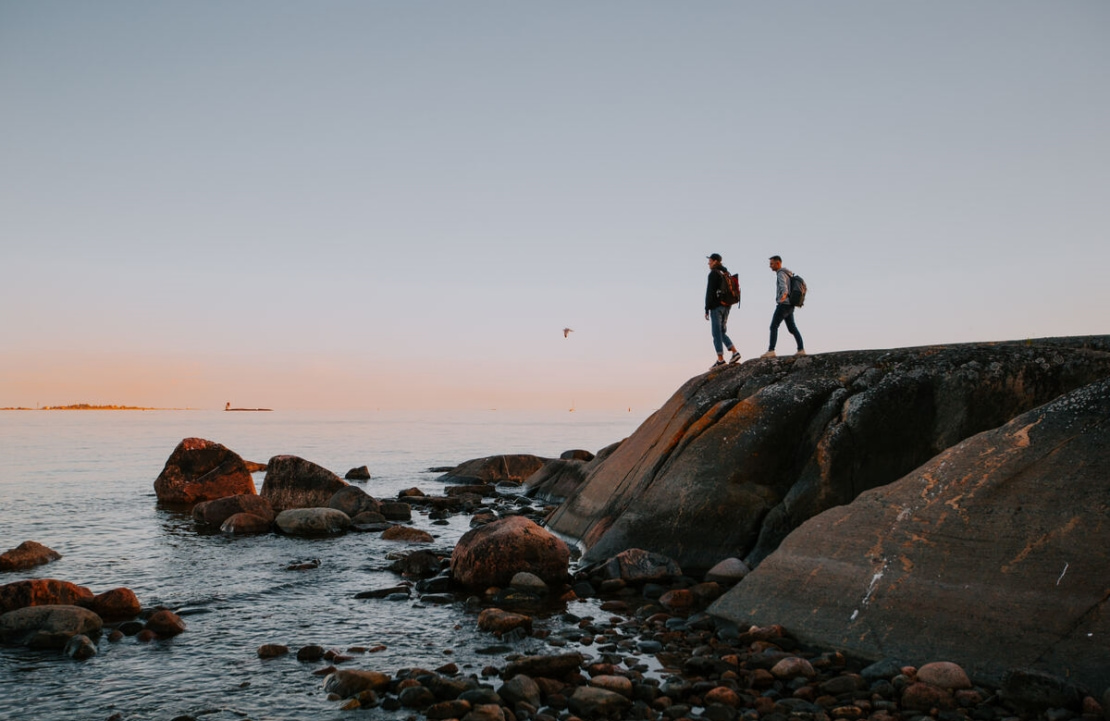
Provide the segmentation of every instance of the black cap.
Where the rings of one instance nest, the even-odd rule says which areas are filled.
[[[714,253],[706,257],[708,258],[708,259],[716,261],[722,261],[722,257],[719,253]]]

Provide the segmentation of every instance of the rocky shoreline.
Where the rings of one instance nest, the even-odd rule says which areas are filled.
[[[687,577],[672,559],[633,548],[608,561],[549,582],[522,571],[500,586],[469,588],[457,581],[456,550],[421,549],[397,552],[392,568],[401,580],[393,587],[368,590],[357,597],[373,600],[415,599],[419,604],[457,604],[473,613],[477,627],[489,634],[490,645],[477,650],[492,661],[482,669],[461,669],[452,662],[436,668],[374,669],[375,648],[306,646],[293,650],[277,641],[258,647],[257,656],[275,664],[288,655],[317,678],[337,709],[378,709],[395,717],[481,721],[565,721],[603,719],[747,721],[829,721],[833,719],[884,721],[1012,721],[1036,718],[1057,721],[1109,719],[1110,690],[1098,699],[1093,691],[1052,676],[1015,670],[1001,687],[974,686],[963,669],[942,659],[917,668],[892,660],[872,664],[831,649],[806,648],[780,625],[744,628],[704,611],[748,571],[736,558],[700,579]],[[389,503],[412,503],[432,525],[451,512],[469,514],[474,535],[507,526],[531,529],[556,508],[522,496],[512,482],[496,486],[446,486],[444,496],[429,496],[411,488]],[[54,583],[54,602],[83,604],[104,612],[107,641],[115,644],[129,637],[146,644],[186,631],[186,622],[165,608],[139,609],[137,601],[122,588],[96,596],[71,584],[41,580],[0,586],[0,597],[12,598],[16,586]],[[69,638],[64,652],[78,661],[95,654],[98,630]],[[512,652],[517,640],[540,639],[551,653],[523,655]],[[581,616],[573,611],[579,599],[591,599],[601,613]],[[56,612],[72,608],[89,614],[84,607],[55,605]],[[198,721],[203,716],[179,716],[173,721]],[[199,529],[205,526],[203,508],[196,515]],[[50,597],[38,596],[34,603],[50,603]],[[109,721],[128,718],[117,713]]]
[[[412,600],[414,609],[450,604],[490,642],[465,653],[491,661],[424,668],[374,668],[376,646],[301,646],[294,652],[285,639],[273,638],[254,651],[264,664],[302,663],[339,710],[378,709],[394,718],[476,721],[591,721],[604,719],[746,721],[1073,721],[1110,721],[1110,646],[1106,644],[1110,529],[1105,520],[1110,476],[1110,337],[948,347],[753,362],[693,379],[629,438],[593,453],[573,449],[555,460],[526,455],[485,457],[441,471],[442,496],[409,487],[391,499],[374,497],[324,468],[294,455],[272,457],[260,493],[250,475],[260,469],[218,443],[189,437],[176,447],[153,485],[160,505],[191,513],[197,534],[332,536],[358,531],[398,545],[387,557],[399,582],[355,594],[371,604]],[[185,622],[168,608],[144,608],[125,587],[100,594],[54,579],[35,579],[0,586],[0,642],[58,649],[79,661],[97,654],[97,640],[155,642],[186,631]],[[51,549],[29,541],[0,557],[3,570],[22,570],[58,559]],[[452,548],[436,548],[433,528],[469,516],[469,529]],[[319,559],[291,563],[286,571],[312,571]],[[350,470],[347,479],[369,479],[366,466]]]

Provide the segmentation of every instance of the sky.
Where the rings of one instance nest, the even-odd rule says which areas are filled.
[[[809,353],[1106,333],[1110,314],[1110,2],[1005,0],[702,2],[615,0],[598,3],[299,1],[0,0],[0,407],[82,403],[203,408],[234,406],[292,409],[654,409],[716,359],[703,306],[709,253],[719,252],[744,289],[727,328],[746,360],[764,352],[774,305],[773,253],[808,282],[809,294],[795,316]],[[783,327],[778,351],[794,350]]]

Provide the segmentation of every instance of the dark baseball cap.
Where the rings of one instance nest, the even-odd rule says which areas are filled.
[[[721,255],[717,253],[710,254],[712,255],[707,256],[708,259],[716,261],[720,261],[722,260],[722,256]]]

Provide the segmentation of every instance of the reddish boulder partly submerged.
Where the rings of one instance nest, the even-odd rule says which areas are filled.
[[[329,502],[336,493],[349,485],[336,474],[314,463],[293,455],[279,455],[270,459],[260,495],[267,500],[276,512],[291,509],[327,507]]]
[[[106,621],[120,621],[135,618],[141,611],[141,605],[135,593],[128,588],[120,587],[97,595],[90,599],[80,603],[81,606],[89,609]]]
[[[0,614],[26,607],[45,605],[79,605],[92,599],[94,595],[88,588],[65,581],[54,579],[30,579],[0,586]]]
[[[61,554],[36,541],[28,540],[0,555],[0,572],[24,570],[62,558]]]
[[[163,609],[152,614],[145,624],[144,630],[151,631],[161,638],[167,638],[175,636],[185,631],[187,627],[184,621],[176,614],[169,610]]]
[[[200,503],[193,508],[192,513],[193,518],[200,523],[217,527],[221,526],[228,518],[239,513],[249,513],[272,522],[276,516],[268,500],[256,494],[239,494],[236,495]]]
[[[226,519],[220,526],[221,532],[233,535],[247,535],[265,533],[269,531],[273,524],[273,519],[267,519],[251,513],[242,512],[234,514]]]
[[[491,586],[508,586],[516,573],[526,571],[534,574],[550,585],[564,584],[568,576],[569,550],[564,542],[529,519],[519,516],[511,516],[471,530],[462,536],[452,553],[451,572],[456,582],[473,589],[484,589]]]
[[[159,502],[172,505],[189,505],[239,494],[257,494],[252,477],[243,459],[237,454],[219,443],[199,438],[185,438],[174,450],[153,485]]]

